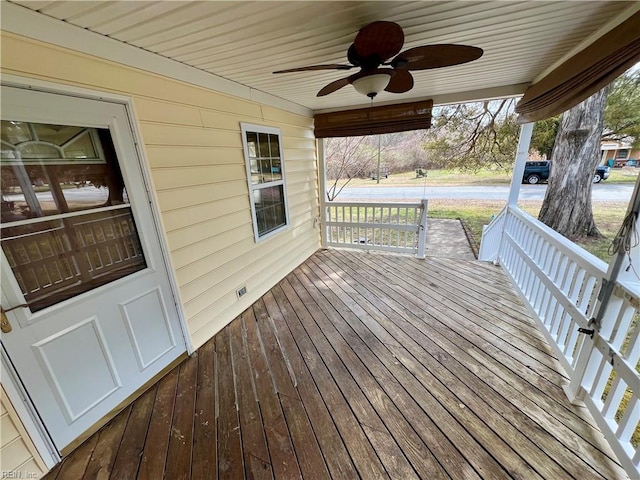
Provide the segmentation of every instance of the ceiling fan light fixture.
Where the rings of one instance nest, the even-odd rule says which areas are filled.
[[[387,21],[375,21],[361,28],[347,51],[348,64],[321,64],[276,71],[272,73],[285,73],[324,70],[349,70],[353,68],[360,68],[358,73],[335,80],[324,86],[315,96],[323,97],[351,84],[357,91],[373,100],[381,90],[391,93],[401,94],[413,89],[414,79],[409,71],[433,69],[457,65],[476,60],[482,56],[483,50],[479,47],[457,44],[438,44],[417,46],[401,52],[404,41],[404,33],[402,27],[396,23]]]
[[[363,76],[357,79],[353,80],[352,84],[356,91],[372,99],[380,92],[384,90],[390,82],[391,76],[391,71],[386,73],[379,73]]]

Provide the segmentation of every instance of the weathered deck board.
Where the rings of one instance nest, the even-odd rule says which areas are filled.
[[[151,480],[163,477],[168,447],[172,429],[172,420],[180,369],[176,367],[159,382],[147,437],[154,441],[146,441],[137,478],[141,480]]]
[[[560,389],[567,377],[499,268],[478,262],[441,259],[416,260],[410,257],[333,250],[316,253],[199,350],[76,450],[47,479],[115,478],[184,479],[220,478],[395,479],[498,479],[502,478],[606,480],[626,477],[586,412],[568,403]]]

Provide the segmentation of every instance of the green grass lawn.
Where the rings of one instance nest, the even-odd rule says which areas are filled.
[[[430,218],[460,218],[466,221],[477,243],[481,242],[482,227],[490,222],[493,215],[497,215],[505,205],[505,201],[430,199],[428,209]],[[597,226],[605,238],[596,240],[590,239],[581,239],[576,242],[585,249],[603,260],[608,262],[609,256],[607,251],[611,242],[621,225],[627,209],[627,203],[621,202],[593,202],[593,209],[594,218]],[[542,205],[542,201],[520,201],[519,207],[536,218]]]
[[[416,178],[415,171],[389,175],[388,179],[382,178],[379,184],[374,179],[353,179],[348,186],[368,187],[375,188],[379,186],[434,186],[507,185],[511,183],[511,172],[485,169],[475,173],[452,170],[428,170],[428,177]],[[481,239],[482,227],[490,222],[492,215],[497,215],[504,206],[505,201],[461,200],[431,199],[429,203],[429,216],[433,218],[462,218],[467,222],[478,244]],[[593,211],[596,224],[605,238],[597,240],[585,239],[576,242],[584,248],[605,261],[609,258],[607,251],[613,238],[619,229],[627,209],[627,203],[619,202],[593,203]],[[610,177],[605,181],[609,183],[634,183],[640,172],[640,168],[627,168],[611,169]],[[535,217],[538,215],[542,202],[538,201],[522,201],[518,204],[523,210]]]

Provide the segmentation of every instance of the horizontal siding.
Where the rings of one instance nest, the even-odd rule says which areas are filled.
[[[244,212],[248,220],[250,216],[246,211],[246,198],[247,193],[243,191],[243,194],[225,198],[221,200],[208,202],[207,203],[188,206],[183,208],[167,211],[164,215],[164,219],[165,229],[167,233],[172,231],[190,227],[225,215],[229,215],[239,211]]]
[[[320,231],[312,225],[319,214],[316,165],[316,143],[313,132],[313,119],[135,69],[9,34],[2,34],[3,72],[129,96],[133,99],[136,120],[142,137],[144,154],[151,171],[154,192],[161,212],[163,227],[189,328],[195,347],[202,344],[319,247]],[[291,226],[269,239],[255,243],[240,126],[240,122],[281,128]],[[236,298],[236,288],[246,284],[249,292],[240,300]]]
[[[191,166],[210,165],[215,162],[216,165],[235,164],[240,164],[244,161],[242,148],[234,147],[207,147],[203,148],[197,147],[173,146],[154,146],[146,145],[148,163],[155,169],[163,168],[171,168],[179,161],[182,166]]]
[[[155,189],[157,194],[161,209],[164,212],[224,199],[237,195],[238,192],[243,192],[248,196],[248,188],[246,180],[237,181],[218,184],[213,187],[208,185],[202,186],[192,186],[184,188],[172,188],[164,191]]]
[[[232,131],[217,129],[208,129],[189,126],[166,124],[154,124],[142,122],[142,134],[145,145],[157,145],[201,147],[238,147],[241,143],[241,135],[240,131]]]
[[[190,317],[203,310],[207,306],[215,304],[216,300],[216,294],[221,291],[219,286],[228,282],[239,288],[235,274],[244,270],[255,271],[265,258],[271,263],[273,258],[285,258],[289,251],[283,256],[279,243],[275,241],[265,247],[267,254],[263,257],[254,258],[248,255],[242,255],[242,245],[232,245],[211,254],[208,259],[201,262],[192,263],[177,271],[179,281],[184,282],[182,289],[184,293],[183,299],[185,303],[185,307]],[[209,263],[209,259],[217,261],[222,266],[216,271],[211,271],[200,264]],[[241,265],[241,270],[225,268],[229,265]]]
[[[201,345],[214,334],[227,324],[217,323],[218,319],[229,318],[234,318],[247,308],[269,290],[265,286],[274,278],[282,278],[291,271],[288,266],[289,263],[300,263],[309,257],[308,251],[316,249],[317,243],[316,235],[309,233],[306,239],[300,239],[291,250],[286,250],[285,255],[275,257],[269,262],[267,258],[261,258],[264,267],[247,280],[237,282],[236,286],[247,285],[247,293],[241,301],[237,301],[234,292],[227,293],[224,297],[218,299],[216,304],[200,313],[192,319],[192,338],[195,345]],[[214,321],[209,320],[211,313],[221,311]],[[228,281],[241,280],[237,274]]]
[[[3,388],[0,388],[0,463],[2,471],[2,478],[38,478],[47,471],[44,463],[39,457],[37,452],[20,421]]]
[[[211,165],[207,166],[179,167],[165,168],[154,171],[153,175],[154,183],[159,190],[165,190],[171,188],[179,188],[188,187],[196,185],[206,185],[230,182],[228,181],[246,180],[246,170],[243,165]]]

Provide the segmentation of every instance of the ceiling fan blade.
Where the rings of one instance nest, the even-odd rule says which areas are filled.
[[[334,81],[328,84],[320,90],[317,94],[318,97],[325,96],[336,91],[350,83],[349,81],[350,77],[346,77],[341,79]]]
[[[383,21],[376,21],[360,29],[354,41],[354,48],[359,57],[366,59],[370,57],[377,56],[381,63],[395,55],[400,51],[404,42],[404,34],[402,28],[397,24],[393,22]]]
[[[323,65],[315,65],[277,71],[273,72],[274,74],[287,73],[307,71],[328,70],[348,70],[354,67],[352,65],[336,64],[327,64]]]
[[[408,91],[414,87],[414,81],[413,77],[409,71],[405,69],[399,69],[395,70],[394,74],[385,90],[392,93],[403,93]]]
[[[394,68],[402,69],[417,70],[431,69],[456,65],[469,62],[477,59],[481,57],[483,53],[482,49],[477,47],[457,44],[436,44],[432,45],[422,46],[409,49],[399,54],[391,63]]]

